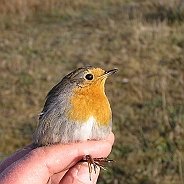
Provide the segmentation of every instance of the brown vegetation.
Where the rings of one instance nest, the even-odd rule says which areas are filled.
[[[38,120],[37,114],[42,110],[46,94],[62,77],[75,68],[85,65],[99,66],[105,69],[119,68],[119,72],[107,81],[106,90],[110,100],[113,112],[114,132],[116,136],[115,144],[110,157],[118,162],[109,165],[108,170],[101,173],[99,183],[154,184],[184,184],[184,178],[184,100],[184,0],[162,0],[156,1],[146,0],[115,0],[91,1],[79,0],[75,1],[63,0],[30,1],[26,0],[2,0],[0,4],[1,19],[0,40],[0,88],[0,113],[1,117],[0,126],[0,136],[1,140],[0,151],[0,159],[2,160],[31,141],[31,137]]]

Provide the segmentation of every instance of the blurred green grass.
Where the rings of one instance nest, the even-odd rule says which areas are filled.
[[[9,0],[0,2],[1,21],[0,34],[0,78],[0,108],[1,121],[0,126],[0,136],[1,140],[0,151],[0,160],[2,160],[31,141],[32,134],[38,121],[38,115],[42,109],[47,92],[69,72],[74,69],[86,65],[98,66],[107,69],[118,68],[119,72],[107,81],[106,89],[113,111],[113,130],[116,136],[116,140],[110,157],[117,162],[109,164],[108,171],[102,171],[98,184],[109,183],[117,184],[121,183],[132,184],[180,184],[184,183],[184,160],[183,156],[184,150],[184,51],[184,2],[179,0],[170,1],[166,0],[154,1],[115,0],[89,1],[82,0],[72,1],[27,1],[17,0],[13,2]]]

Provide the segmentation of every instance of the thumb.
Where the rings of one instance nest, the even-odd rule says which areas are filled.
[[[96,184],[97,180],[99,175],[100,169],[98,166],[95,174],[94,170],[93,168],[91,175],[89,172],[89,168],[87,163],[85,162],[80,162],[78,163],[69,170],[68,171],[62,179],[63,180],[59,183],[62,184],[68,183],[75,184]],[[91,177],[91,181],[90,179]]]

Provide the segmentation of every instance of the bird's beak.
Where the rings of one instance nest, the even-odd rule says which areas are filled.
[[[107,71],[101,76],[103,77],[107,77],[117,72],[119,70],[117,69],[114,69]]]

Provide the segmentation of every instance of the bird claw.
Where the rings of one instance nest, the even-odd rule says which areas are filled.
[[[97,169],[98,167],[104,170],[107,170],[107,168],[103,165],[98,162],[111,162],[114,160],[109,160],[108,158],[104,157],[98,158],[94,158],[90,155],[85,155],[81,161],[83,162],[87,162],[88,163],[89,171],[89,177],[91,182],[91,174],[93,169],[94,169],[95,175],[97,171]],[[92,167],[93,165],[93,168]]]

